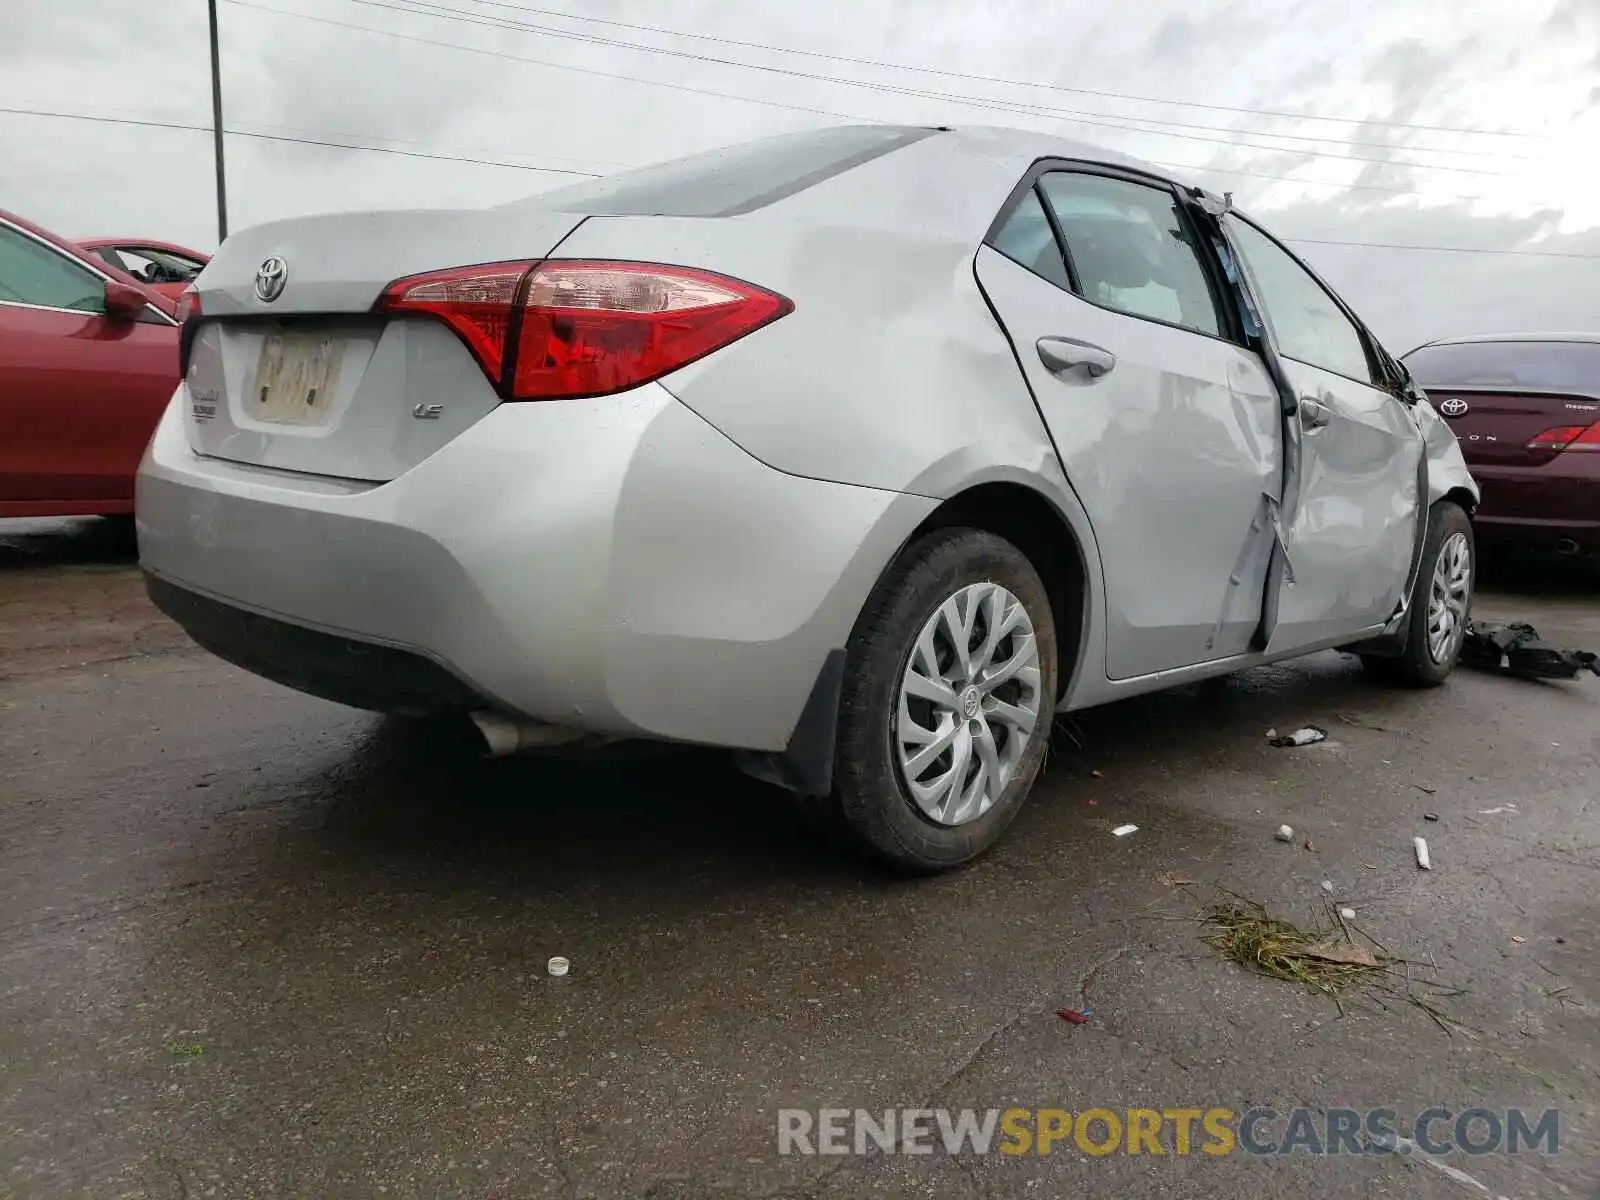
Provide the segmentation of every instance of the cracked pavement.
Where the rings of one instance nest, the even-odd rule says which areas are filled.
[[[1600,1193],[1596,1101],[1600,1094],[1600,827],[1593,808],[1600,751],[1600,680],[1542,685],[1464,673],[1431,694],[1382,690],[1334,653],[1082,714],[1054,748],[1046,777],[1001,848],[968,870],[934,880],[892,879],[842,853],[789,814],[779,795],[698,752],[596,766],[479,758],[465,732],[383,720],[296,695],[200,653],[144,601],[125,536],[104,521],[0,523],[0,1197],[612,1197],[1140,1196],[1592,1197]],[[775,1113],[781,1107],[1388,1107],[1412,1114],[1432,1104],[1562,1110],[1560,1155],[1449,1159],[1471,1182],[1399,1157],[1087,1156],[1065,1142],[1049,1156],[780,1158]],[[1323,879],[1382,944],[1466,993],[1444,1003],[1471,1032],[1448,1037],[1418,1009],[1358,1004],[1343,1018],[1326,999],[1220,962],[1192,918],[1223,887],[1305,922],[1324,901]],[[1595,579],[1516,566],[1490,582],[1479,612],[1533,621],[1550,640],[1600,648]],[[1273,750],[1263,732],[1313,722],[1329,730],[1326,743]],[[1412,835],[1428,837],[1435,869],[1415,868]],[[1092,1021],[1069,1026],[1053,1011],[1088,1003]],[[550,954],[572,958],[569,978],[545,976]]]

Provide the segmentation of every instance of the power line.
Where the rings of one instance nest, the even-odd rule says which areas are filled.
[[[1502,172],[1428,162],[1316,151],[1146,127],[1165,123],[1153,119],[1059,109],[1028,103],[911,88],[895,84],[839,77],[603,38],[447,8],[420,0],[403,0],[407,7],[378,0],[349,0],[368,7],[489,28],[509,30],[649,53],[663,54],[692,61],[741,68],[798,79],[964,105],[988,110],[1037,116],[1126,132],[1348,161],[1492,176]],[[1325,144],[1387,146],[1382,143],[1357,143],[1340,139],[1244,130],[1255,135]],[[1479,155],[1479,151],[1455,151],[1432,147],[1414,147],[1416,152]],[[1182,127],[1234,132],[1225,127],[1186,125]],[[1486,153],[1486,157],[1526,157]],[[1145,125],[1112,123],[1141,120]]]
[[[470,157],[439,154],[300,137],[262,133],[231,128],[224,131],[227,135],[281,143],[389,154],[427,160],[456,162],[548,173],[599,178],[597,173]],[[0,113],[45,118],[211,133],[212,127],[208,125],[1,106]]]
[[[1294,183],[1303,186],[1328,188],[1341,190],[1369,191],[1397,195],[1414,196],[1422,199],[1503,202],[1505,198],[1483,194],[1425,191],[1414,188],[1339,182],[1196,164],[1178,162],[1151,157],[1148,162],[1187,171],[1240,176],[1269,181]],[[1522,203],[1560,208],[1559,202],[1523,196]]]
[[[744,48],[973,81],[1027,87],[1127,101],[1304,121],[1316,121],[1468,135],[1542,139],[1549,135],[1520,131],[1505,131],[1310,114],[1153,97],[1034,81],[1025,81],[818,51],[785,47],[571,13],[496,0],[468,0],[484,6]]]
[[[440,146],[445,149],[474,153],[499,154],[523,157],[535,157],[553,162],[560,161],[628,169],[637,165],[623,161],[559,155],[540,151],[525,151],[499,146],[469,146],[445,145],[425,139],[407,138],[386,134],[372,134],[313,129],[305,127],[278,124],[246,119],[240,123],[262,129],[311,134],[323,137],[349,138],[366,141],[389,142],[420,146]],[[232,128],[229,132],[244,132]]]
[[[1299,244],[1395,250],[1588,260],[1600,260],[1600,254],[1524,249],[1467,247],[1292,237],[1286,237],[1281,240]],[[281,137],[230,129],[225,131],[230,136],[252,137],[278,142],[393,154],[443,161],[460,162],[563,174],[600,177],[588,172],[574,172],[507,162],[405,151],[300,138]],[[121,125],[210,133],[208,125],[0,106],[0,113]]]
[[[1375,249],[1511,256],[1587,260],[1600,260],[1600,254],[1577,252],[1547,251],[1524,249],[1469,247],[1399,243],[1351,241],[1327,239],[1284,237],[1280,240],[1301,244],[1366,248]]]
[[[376,34],[394,39],[606,78],[756,104],[880,124],[880,118],[805,106],[651,80],[641,80],[631,76],[470,46],[306,14],[277,9],[243,0],[224,0],[228,3],[280,16],[311,21],[354,31]],[[1167,162],[1163,164],[1189,170],[1216,171],[1287,182],[1321,185],[1320,181],[1305,180],[1295,176],[1284,176]],[[1430,194],[1411,188],[1393,188],[1370,185],[1350,184],[1349,188],[1422,196]],[[1471,195],[1459,195],[1453,198],[1473,200],[1491,198]],[[1262,147],[1281,152],[1294,152],[1285,147]],[[1346,156],[1334,155],[1324,156],[1343,160]]]
[[[372,33],[397,39],[543,66],[656,86],[777,107],[876,123],[879,118],[874,118],[807,107],[803,108],[778,102],[704,89],[688,88],[668,83],[641,80],[564,63],[553,62],[405,34],[397,31],[371,27],[272,8],[242,0],[224,0],[239,6],[287,17],[302,19],[360,32]],[[1290,182],[1308,186],[1316,186],[1390,194],[1474,201],[1496,199],[1485,195],[1472,194],[1425,192],[1415,188],[1385,186],[1372,184],[1344,184],[1305,179],[1301,177],[1175,162],[1169,160],[1151,159],[1155,163],[1184,170],[1227,174],[1272,181]],[[519,154],[523,152],[510,150],[496,150],[497,153]],[[599,165],[624,166],[628,164],[603,162]],[[1549,201],[1529,200],[1530,203],[1550,203]],[[489,0],[473,0],[485,4]]]
[[[412,13],[481,24],[578,41],[810,79],[877,89],[883,87],[901,90],[895,85],[880,85],[871,81],[845,79],[698,54],[669,48],[605,38],[461,10],[424,0],[400,0]],[[1242,133],[1316,144],[1333,144],[1394,150],[1393,143],[1192,123],[1137,115],[1068,109],[1054,109],[998,97],[973,97],[957,94],[913,91],[908,94],[935,96],[1035,108],[1046,113],[1124,121],[1141,121],[1148,125],[1228,133]],[[1494,151],[1467,150],[1426,146],[1408,146],[1409,151],[1463,156],[1533,161],[1531,156]],[[468,0],[514,10],[547,14],[551,11],[490,0]],[[701,36],[651,27],[627,25],[670,36],[697,37]],[[737,44],[757,49],[778,51],[782,48],[742,42]],[[868,60],[851,59],[844,56],[824,55],[866,65],[880,65]],[[374,7],[392,8],[374,0],[349,0]],[[1020,82],[993,80],[1023,86]],[[585,17],[572,17],[576,20],[591,20]]]
[[[273,8],[243,0],[224,0],[231,4],[281,16],[306,20],[359,32],[370,33],[410,42],[607,78],[773,107],[880,124],[879,118],[781,102],[657,81],[640,80],[629,76],[460,44]],[[1154,160],[1166,166],[1317,186],[1339,187],[1401,195],[1443,196],[1413,188],[1360,184],[1337,185],[1294,176],[1278,175],[1227,168]],[[1491,200],[1495,197],[1466,194],[1453,194],[1445,198],[1468,200]],[[1293,152],[1284,147],[1272,147],[1278,151]],[[1551,203],[1533,199],[1532,203]]]
[[[454,43],[297,12],[279,9],[245,0],[222,0],[230,5],[355,31],[376,34],[400,40],[610,79],[757,105],[880,125],[882,119],[854,114],[654,80],[641,79],[632,76]]]

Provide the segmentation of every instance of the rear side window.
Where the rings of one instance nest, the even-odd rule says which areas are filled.
[[[1068,172],[1051,172],[1040,177],[1039,189],[1059,224],[1082,296],[1100,306],[1180,326],[1212,336],[1221,336],[1223,325],[1212,290],[1173,193],[1161,188],[1112,177]]]
[[[1373,380],[1362,334],[1329,293],[1309,272],[1272,239],[1247,222],[1232,220],[1229,227],[1262,294],[1259,299],[1270,318],[1279,351],[1291,359],[1367,383]]]
[[[1510,341],[1449,344],[1421,347],[1403,358],[1411,373],[1423,387],[1460,386],[1498,387],[1600,394],[1600,344],[1584,342],[1534,341]]]
[[[1065,290],[1071,290],[1071,284],[1060,248],[1037,193],[1031,189],[1020,201],[1002,226],[988,241],[994,248],[1020,265]]]
[[[104,313],[104,283],[99,277],[61,253],[8,226],[0,225],[0,301],[97,313]]]
[[[932,134],[931,129],[884,126],[863,126],[806,131],[728,147],[561,189],[502,207],[545,209],[599,215],[726,217],[752,212]]]
[[[89,250],[89,254],[118,269],[126,271],[128,269],[115,248],[107,246],[101,246]]]
[[[143,282],[152,284],[171,283],[188,283],[198,276],[203,265],[181,256],[154,247],[124,246],[112,250],[119,261],[112,263]]]

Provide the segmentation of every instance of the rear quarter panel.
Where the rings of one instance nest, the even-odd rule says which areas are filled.
[[[1098,551],[1089,521],[1065,474],[1010,343],[977,285],[973,268],[978,241],[754,218],[721,219],[592,217],[561,243],[561,257],[632,259],[693,266],[721,272],[782,293],[796,305],[793,313],[660,381],[682,402],[757,460],[789,474],[944,500],[986,483],[1014,483],[1030,488],[1056,508],[1078,541],[1065,554],[1082,553],[1088,584],[1076,678],[1104,677],[1103,588]]]
[[[976,246],[942,238],[744,218],[712,220],[591,217],[562,244],[561,257],[643,259],[720,271],[784,294],[795,303],[795,312],[736,343],[665,378],[665,387],[748,452],[780,471],[846,483],[944,498],[985,479],[1008,475],[1065,483],[1047,433],[1015,361],[1009,342],[979,292],[972,272]]]

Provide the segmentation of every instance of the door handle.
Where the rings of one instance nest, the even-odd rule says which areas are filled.
[[[1313,397],[1306,396],[1299,399],[1299,414],[1302,426],[1306,430],[1322,429],[1330,423],[1333,413],[1329,407]]]
[[[1110,372],[1117,365],[1115,355],[1099,346],[1069,338],[1053,337],[1041,337],[1036,344],[1037,353],[1045,367],[1054,373],[1061,373],[1081,367],[1091,379],[1096,379]]]

